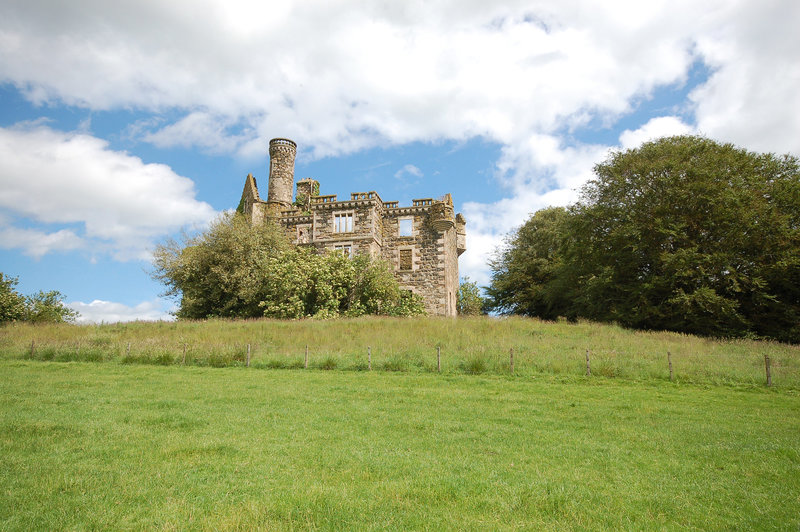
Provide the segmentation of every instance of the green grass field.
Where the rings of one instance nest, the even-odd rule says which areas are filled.
[[[0,371],[0,530],[102,529],[398,529],[797,529],[800,524],[800,398],[795,391],[748,387],[694,385],[563,376],[513,377],[372,372],[257,370],[1,360]]]
[[[292,529],[579,529],[798,529],[800,525],[800,351],[797,346],[748,341],[717,341],[676,334],[636,332],[588,323],[551,323],[522,319],[437,319],[397,320],[375,318],[337,321],[226,321],[85,326],[10,326],[0,329],[0,530],[106,529],[211,530]],[[772,359],[773,387],[765,387],[764,354]],[[666,352],[671,352],[676,379],[669,381]],[[592,376],[586,377],[585,350],[591,349]],[[510,373],[508,351],[515,350],[515,373]],[[442,373],[436,369],[436,348],[442,349]],[[310,369],[303,369],[305,345],[309,345]],[[372,351],[373,371],[367,371],[367,347]],[[251,367],[245,367],[247,343],[251,344]]]

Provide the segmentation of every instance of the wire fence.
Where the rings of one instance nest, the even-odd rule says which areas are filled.
[[[24,352],[4,353],[12,358],[53,362],[108,362],[112,363],[223,368],[236,367],[259,369],[418,372],[449,374],[524,376],[549,375],[582,376],[588,378],[615,378],[633,380],[659,380],[677,383],[701,383],[761,386],[800,389],[800,374],[796,360],[772,359],[768,353],[733,354],[723,357],[692,353],[653,352],[632,354],[618,352],[612,349],[575,349],[556,352],[512,347],[508,349],[485,347],[468,352],[448,351],[445,347],[405,349],[369,345],[364,350],[334,351],[309,344],[275,345],[268,342],[216,343],[188,343],[121,342],[98,345],[34,339]]]

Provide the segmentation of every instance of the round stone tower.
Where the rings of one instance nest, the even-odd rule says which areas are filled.
[[[293,182],[294,178],[294,164],[296,153],[296,144],[292,140],[281,138],[275,138],[269,141],[269,151],[270,161],[267,202],[280,204],[286,207],[290,206],[292,202],[292,195],[294,186]]]

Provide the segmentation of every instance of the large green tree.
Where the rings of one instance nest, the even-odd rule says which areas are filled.
[[[48,323],[73,322],[79,316],[78,312],[66,306],[63,301],[64,297],[59,291],[40,291],[30,296],[24,296],[14,289],[18,283],[18,278],[7,277],[0,271],[0,324],[18,321],[23,321],[37,323]]]
[[[492,272],[492,281],[487,290],[487,303],[489,308],[502,313],[535,316],[550,320],[570,313],[567,292],[562,289],[558,273],[563,263],[567,235],[566,231],[567,211],[560,207],[551,207],[536,212],[519,228],[506,238],[505,244],[498,250],[490,261]]]
[[[534,297],[518,296],[525,304],[500,309],[552,318],[541,305],[542,300],[557,308],[559,314],[620,323],[635,328],[664,329],[718,336],[750,335],[800,342],[800,168],[797,157],[755,153],[700,137],[680,136],[649,142],[636,149],[615,152],[594,168],[596,177],[583,188],[580,201],[565,212],[563,223],[558,226],[559,243],[555,255],[532,268],[524,257],[526,252],[512,250],[492,265],[495,273],[492,289],[501,290],[505,270],[527,269],[533,273],[515,285],[523,295],[529,286],[538,286]],[[552,233],[528,224],[522,227],[532,231],[525,241],[547,240]]]
[[[178,318],[199,319],[214,317],[267,317],[286,318],[352,316],[368,314],[407,315],[424,313],[421,298],[401,291],[386,263],[363,255],[350,258],[341,253],[316,254],[312,249],[293,247],[280,229],[272,223],[252,224],[239,214],[227,213],[211,224],[208,230],[183,242],[170,241],[157,247],[154,253],[154,277],[167,285],[167,294],[180,298]]]

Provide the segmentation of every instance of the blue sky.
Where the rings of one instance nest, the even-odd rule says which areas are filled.
[[[159,298],[162,287],[148,276],[152,246],[184,231],[199,231],[221,211],[237,206],[247,172],[266,184],[268,139],[290,137],[299,147],[295,176],[319,179],[324,195],[376,190],[386,201],[440,196],[448,191],[467,220],[468,251],[460,258],[460,271],[483,284],[489,281],[488,257],[511,231],[540,207],[569,204],[610,150],[630,148],[663,135],[697,133],[759,151],[800,154],[800,4],[793,1],[616,2],[450,1],[369,3],[346,0],[260,3],[238,1],[106,2],[85,0],[77,3],[8,0],[0,6],[0,272],[19,278],[22,293],[58,289],[87,322],[166,318],[174,302]]]

